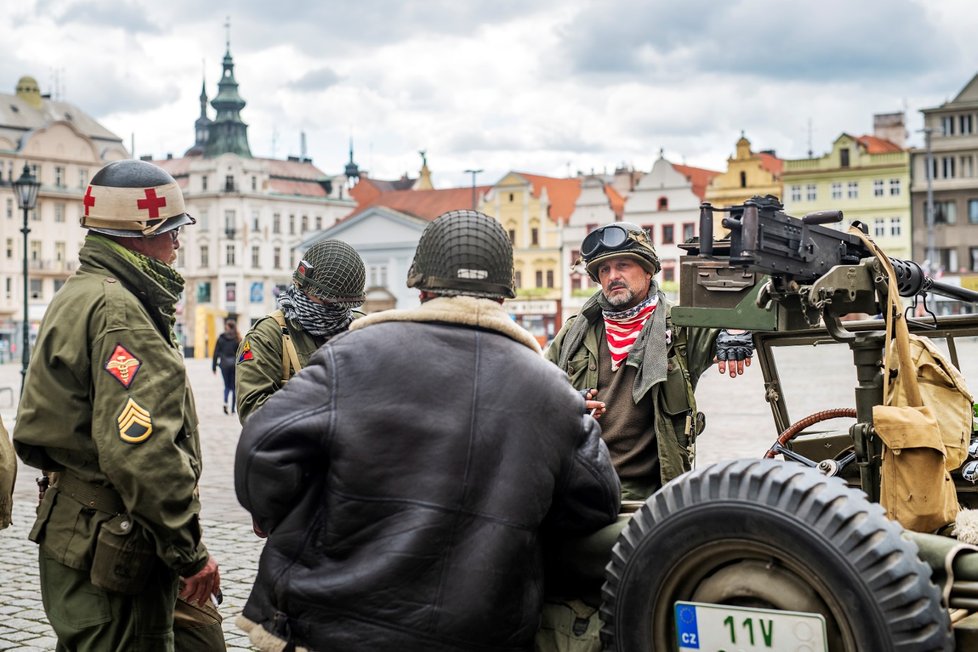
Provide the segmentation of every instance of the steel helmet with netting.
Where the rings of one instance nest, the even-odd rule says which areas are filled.
[[[660,261],[648,233],[637,225],[627,222],[614,222],[591,231],[584,239],[581,246],[581,258],[585,264],[589,277],[596,282],[598,281],[597,267],[604,260],[614,257],[626,257],[634,259],[651,274],[657,273],[661,267]]]
[[[407,286],[442,295],[452,296],[463,295],[495,299],[514,298],[515,294],[513,287],[513,250],[509,237],[499,222],[485,214],[472,210],[453,210],[443,214],[429,224],[422,233],[407,279]]]
[[[293,278],[298,288],[326,302],[354,307],[361,305],[365,302],[364,288],[366,275],[364,262],[354,248],[343,241],[332,239],[325,239],[316,242],[308,249],[296,268]]]
[[[195,222],[194,218],[187,214],[182,193],[173,177],[163,169],[146,161],[128,159],[109,163],[98,171],[92,178],[83,198],[83,213],[80,220],[82,226],[92,231],[120,237],[155,236]]]

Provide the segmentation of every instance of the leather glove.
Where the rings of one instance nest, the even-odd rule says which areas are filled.
[[[736,334],[731,334],[725,329],[720,331],[716,339],[716,356],[718,360],[727,361],[738,361],[747,359],[752,357],[754,352],[754,347],[751,333],[747,332]]]

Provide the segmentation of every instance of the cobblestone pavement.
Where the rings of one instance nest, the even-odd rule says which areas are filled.
[[[201,481],[202,511],[205,541],[220,565],[224,601],[221,607],[228,650],[251,650],[246,635],[233,624],[250,591],[263,542],[253,535],[248,514],[238,505],[234,495],[232,471],[235,448],[240,431],[236,417],[223,414],[221,376],[211,374],[209,361],[191,360],[186,361],[197,400],[204,458],[204,473]],[[27,540],[36,501],[35,470],[21,465],[15,492],[14,525],[0,534],[0,651],[53,651],[56,641],[42,611],[39,593],[36,546]],[[696,392],[700,410],[707,414],[707,429],[698,442],[698,465],[736,458],[761,456],[776,435],[764,394],[761,372],[755,365],[743,378],[731,379],[711,370],[702,377]],[[793,351],[777,358],[791,417],[797,419],[818,410],[851,405],[854,374],[848,349],[835,347],[841,350],[822,350],[815,356]],[[0,364],[0,415],[8,429],[12,429],[16,411],[2,388],[10,386],[17,397],[20,387],[19,364]],[[978,344],[971,340],[959,346],[965,375],[978,379]]]

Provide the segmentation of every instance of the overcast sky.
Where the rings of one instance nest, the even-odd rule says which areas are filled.
[[[20,75],[33,75],[44,91],[76,104],[134,146],[136,155],[179,156],[192,145],[202,76],[211,99],[216,93],[226,41],[225,19],[230,16],[230,44],[253,155],[281,157],[300,154],[300,133],[306,132],[307,153],[326,173],[341,173],[352,136],[356,161],[376,178],[394,178],[420,168],[419,150],[425,149],[437,188],[469,184],[465,169],[482,168],[478,183],[492,183],[512,169],[556,176],[611,169],[623,163],[648,171],[662,148],[671,161],[723,170],[742,129],[756,150],[773,149],[784,159],[824,153],[840,133],[872,133],[872,114],[905,110],[912,144],[922,144],[920,110],[952,99],[978,71],[978,17],[973,0],[491,0],[208,0],[10,0],[0,35],[0,89],[11,94]]]

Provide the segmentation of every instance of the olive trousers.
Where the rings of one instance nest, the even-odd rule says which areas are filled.
[[[125,595],[100,589],[91,583],[88,572],[65,566],[41,552],[39,556],[39,570],[43,607],[58,640],[56,652],[99,652],[116,650],[130,652],[175,652],[188,651],[214,652],[226,650],[219,613],[212,607],[199,607],[177,600],[178,576],[161,564],[149,577],[143,591],[137,595]]]

